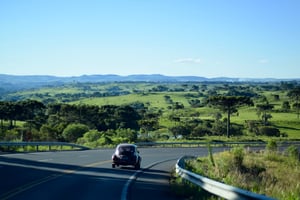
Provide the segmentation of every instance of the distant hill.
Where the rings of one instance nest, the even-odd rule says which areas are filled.
[[[0,93],[7,91],[13,91],[23,89],[36,88],[46,86],[52,86],[75,82],[89,82],[93,83],[100,82],[269,82],[292,81],[300,81],[300,78],[296,79],[281,79],[267,78],[269,79],[237,78],[222,77],[212,78],[208,78],[196,76],[167,76],[159,74],[143,75],[145,74],[123,76],[111,74],[105,75],[87,75],[77,76],[63,77],[43,75],[14,75],[0,74]]]

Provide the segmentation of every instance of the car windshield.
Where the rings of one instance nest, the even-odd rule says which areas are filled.
[[[133,153],[135,150],[134,146],[120,146],[118,149],[118,150],[120,154],[124,154]]]

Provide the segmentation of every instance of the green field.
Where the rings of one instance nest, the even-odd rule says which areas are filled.
[[[300,139],[300,119],[297,118],[296,111],[292,108],[288,111],[282,112],[281,108],[284,101],[288,101],[292,106],[293,102],[287,95],[288,90],[285,88],[281,88],[281,83],[188,83],[159,83],[137,82],[125,82],[123,83],[78,83],[68,84],[57,87],[47,87],[31,90],[22,91],[8,94],[1,99],[12,99],[21,100],[32,99],[40,101],[46,104],[53,103],[64,103],[76,105],[95,105],[99,106],[108,105],[130,105],[137,102],[142,103],[150,110],[154,112],[160,111],[162,114],[159,120],[161,130],[167,131],[170,126],[175,124],[168,119],[169,116],[176,115],[180,116],[182,122],[193,119],[210,120],[214,120],[214,115],[221,110],[210,107],[205,103],[206,99],[214,95],[223,95],[232,92],[239,94],[253,95],[254,107],[242,107],[238,109],[238,114],[234,113],[231,117],[231,123],[245,126],[245,122],[251,120],[259,121],[262,118],[257,115],[257,110],[256,105],[262,102],[263,97],[271,104],[275,107],[267,113],[272,117],[268,120],[272,127],[276,127],[290,139]],[[191,100],[200,100],[200,106],[192,107],[190,103]],[[175,102],[185,107],[181,109],[174,109]],[[226,118],[226,114],[222,113],[222,118]],[[247,136],[247,129],[243,131]],[[171,101],[166,101],[167,97]]]

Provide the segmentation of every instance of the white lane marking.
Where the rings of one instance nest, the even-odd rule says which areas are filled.
[[[142,170],[139,170],[135,172],[128,180],[124,186],[121,194],[121,200],[127,200],[128,191],[129,187],[132,183],[137,177],[138,174],[142,172]]]
[[[173,160],[175,159],[168,159],[170,160],[165,160],[156,162],[149,165],[142,169],[135,172],[128,180],[124,186],[122,190],[121,196],[121,200],[127,200],[128,192],[128,190],[130,186],[133,182],[134,181],[137,179],[138,175],[139,174],[143,172],[145,170],[152,168],[152,167],[161,163],[166,162]]]
[[[42,159],[37,161],[41,162],[46,162],[54,160],[52,159]]]

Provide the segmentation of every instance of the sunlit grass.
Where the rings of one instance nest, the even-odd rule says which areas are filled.
[[[208,157],[199,157],[198,159],[187,162],[187,168],[199,174],[225,183],[257,193],[280,199],[300,199],[300,186],[299,182],[300,178],[300,164],[299,160],[289,156],[284,155],[278,152],[270,152],[266,151],[262,152],[257,152],[245,151],[242,164],[239,169],[234,167],[234,155],[232,151],[225,151],[225,152],[214,154],[214,160],[215,166],[213,166]]]

